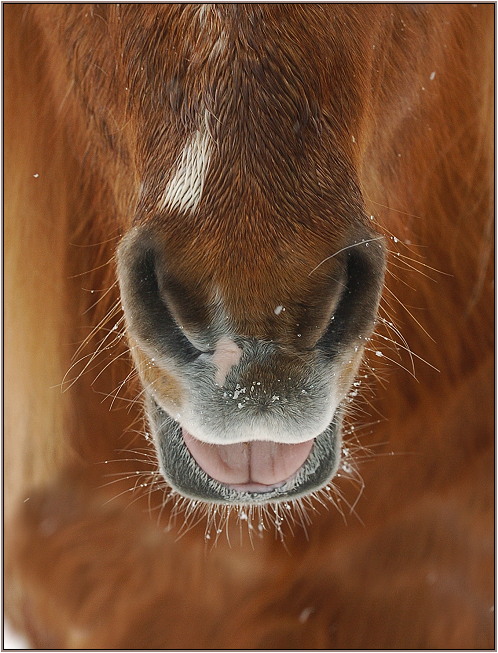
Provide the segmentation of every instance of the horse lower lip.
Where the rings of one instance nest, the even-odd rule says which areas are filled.
[[[281,485],[296,473],[306,460],[313,446],[314,440],[293,444],[289,444],[261,441],[223,445],[215,445],[203,443],[195,438],[183,428],[182,433],[186,446],[197,463],[210,477],[219,482],[241,491],[258,492],[267,492]]]

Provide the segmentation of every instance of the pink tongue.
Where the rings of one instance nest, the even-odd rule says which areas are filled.
[[[265,441],[255,441],[226,445],[215,445],[202,442],[194,438],[186,430],[182,429],[183,436],[187,447],[199,466],[210,476],[217,481],[249,491],[268,490],[268,486],[275,486],[281,484],[290,477],[303,465],[311,450],[314,440],[304,442],[296,444],[288,444]]]

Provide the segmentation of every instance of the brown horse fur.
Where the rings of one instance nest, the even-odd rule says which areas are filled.
[[[491,4],[161,5],[8,4],[4,6],[5,64],[5,602],[8,619],[39,648],[493,648],[493,141],[493,8]],[[330,489],[313,499],[266,508],[212,508],[206,518],[202,504],[174,499],[157,475],[155,457],[142,423],[141,386],[127,351],[114,263],[116,245],[127,232],[154,219],[166,172],[174,167],[185,141],[205,112],[219,150],[199,222],[158,219],[177,274],[204,294],[208,275],[216,278],[241,329],[258,338],[274,326],[261,318],[285,291],[289,307],[278,335],[293,347],[295,317],[304,296],[319,313],[319,285],[337,271],[333,259],[307,274],[341,247],[352,224],[343,205],[359,207],[388,242],[388,268],[376,332],[368,344],[364,364],[348,396],[342,466]],[[175,377],[161,378],[165,394],[180,393]],[[320,186],[332,213],[318,215]]]

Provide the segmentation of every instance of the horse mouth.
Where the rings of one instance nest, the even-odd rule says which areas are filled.
[[[192,499],[221,504],[257,504],[290,500],[312,493],[327,484],[335,474],[339,466],[341,437],[341,418],[339,409],[327,429],[314,439],[296,444],[286,444],[262,441],[221,445],[211,445],[199,441],[163,410],[150,396],[147,402],[147,412],[153,435],[161,471],[168,484],[177,492]]]

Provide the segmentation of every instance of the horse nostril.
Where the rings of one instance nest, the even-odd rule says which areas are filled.
[[[118,276],[123,307],[128,328],[130,332],[144,348],[169,356],[177,357],[184,361],[194,360],[202,353],[187,337],[179,320],[175,317],[171,302],[164,291],[166,274],[162,268],[161,259],[149,234],[137,232],[121,243],[118,252]]]
[[[369,236],[362,239],[347,248],[346,256],[347,260],[347,275],[346,286],[328,327],[318,343],[319,348],[329,355],[334,356],[354,341],[369,336],[374,326],[383,285],[385,269],[385,244],[382,236],[374,237]]]

